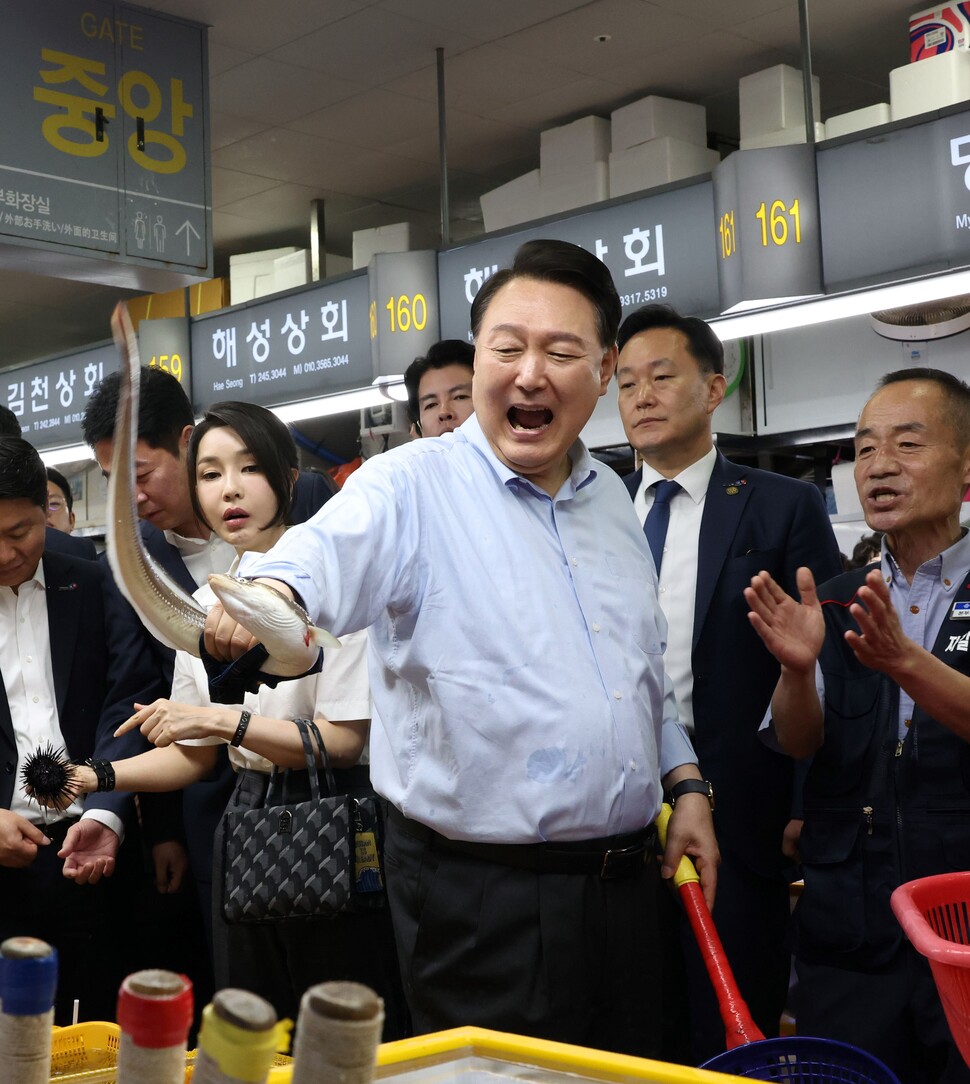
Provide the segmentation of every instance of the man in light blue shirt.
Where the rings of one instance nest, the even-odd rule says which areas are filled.
[[[814,756],[804,784],[804,825],[800,841],[805,887],[794,914],[796,968],[799,978],[796,1012],[799,1032],[856,1044],[879,1057],[907,1084],[967,1084],[970,1073],[951,1038],[927,962],[905,938],[889,906],[892,890],[906,881],[970,868],[970,542],[958,519],[970,476],[970,388],[950,374],[930,369],[907,369],[887,375],[861,412],[855,438],[855,479],[869,528],[885,532],[880,565],[845,573],[816,588],[808,568],[799,569],[800,605],[763,571],[746,591],[753,625],[782,666],[764,733],[793,757]]]
[[[452,434],[411,444],[370,460],[308,525],[292,529],[274,550],[240,568],[299,596],[316,622],[339,634],[369,626],[374,714],[370,764],[374,785],[391,803],[386,846],[386,873],[405,986],[417,1032],[471,1024],[640,1054],[656,1053],[661,990],[654,922],[658,881],[651,825],[661,802],[661,787],[701,778],[662,665],[665,630],[650,554],[621,480],[592,459],[577,437],[613,375],[620,304],[607,268],[588,252],[561,241],[534,241],[520,248],[513,268],[489,278],[471,308],[475,341],[474,415]],[[668,876],[685,850],[696,857],[706,894],[713,899],[718,857],[707,796],[687,787],[673,814],[663,868]],[[228,658],[249,645],[249,634],[216,610],[207,623],[207,648]]]

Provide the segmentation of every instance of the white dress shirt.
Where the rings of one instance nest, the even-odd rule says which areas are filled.
[[[209,574],[218,574],[226,572],[236,558],[235,548],[213,531],[207,540],[182,536],[171,530],[165,530],[163,535],[169,543],[176,547],[189,573],[196,585],[206,585]]]
[[[709,484],[718,452],[713,448],[675,477],[682,489],[671,497],[669,522],[659,578],[659,601],[668,626],[665,667],[673,685],[682,721],[693,732],[692,686],[693,678],[691,659],[699,553],[699,533]],[[653,484],[666,478],[643,462],[641,483],[634,499],[634,506],[642,525],[654,501]]]
[[[0,626],[5,632],[0,638],[0,666],[17,747],[18,771],[10,807],[11,811],[42,827],[65,817],[76,817],[82,815],[83,803],[77,799],[64,811],[45,810],[23,793],[19,771],[26,758],[49,744],[58,749],[66,749],[54,697],[54,683],[44,570],[41,560],[32,578],[16,589],[0,586]],[[85,816],[105,824],[123,839],[123,826],[119,817],[107,810],[92,810]]]

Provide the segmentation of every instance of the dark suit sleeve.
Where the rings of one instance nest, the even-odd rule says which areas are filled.
[[[841,556],[821,494],[814,485],[804,483],[804,499],[798,500],[794,508],[787,541],[784,580],[781,584],[788,593],[798,600],[799,596],[796,580],[797,568],[805,566],[811,569],[817,586],[842,572]]]
[[[315,471],[301,471],[295,484],[291,509],[289,517],[293,524],[307,522],[337,491],[335,484],[327,477]]]
[[[146,649],[145,632],[133,610],[111,582],[103,582],[102,595],[104,610],[107,662],[107,686],[96,734],[93,758],[115,760],[124,759],[148,750],[151,746],[138,730],[116,738],[113,731],[133,713],[135,703],[145,704],[169,693],[164,678],[157,667],[153,653]],[[132,800],[131,794],[90,794],[86,801],[86,809],[103,808],[124,816]],[[109,580],[110,574],[105,566],[100,565],[103,581]]]

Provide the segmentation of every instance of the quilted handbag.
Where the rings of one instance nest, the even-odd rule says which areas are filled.
[[[353,798],[338,794],[324,743],[313,720],[294,720],[302,736],[310,785],[311,799],[295,803],[286,802],[286,773],[274,766],[263,806],[244,810],[228,810],[224,815],[224,877],[223,912],[229,923],[263,923],[332,916],[350,908],[352,895],[355,805]],[[321,787],[320,771],[311,743],[311,733],[319,751],[326,790]]]

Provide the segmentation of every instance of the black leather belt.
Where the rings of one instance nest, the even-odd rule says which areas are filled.
[[[467,855],[483,861],[538,873],[549,873],[595,875],[605,880],[622,879],[636,876],[656,857],[657,828],[651,825],[633,833],[591,840],[527,844],[503,844],[453,840],[416,821],[407,818],[391,805],[388,818],[403,831],[427,844],[430,848]]]
[[[67,818],[62,818],[56,821],[46,824],[42,823],[35,825],[38,828],[53,842],[61,844],[70,828],[79,821],[80,817],[71,817]]]

